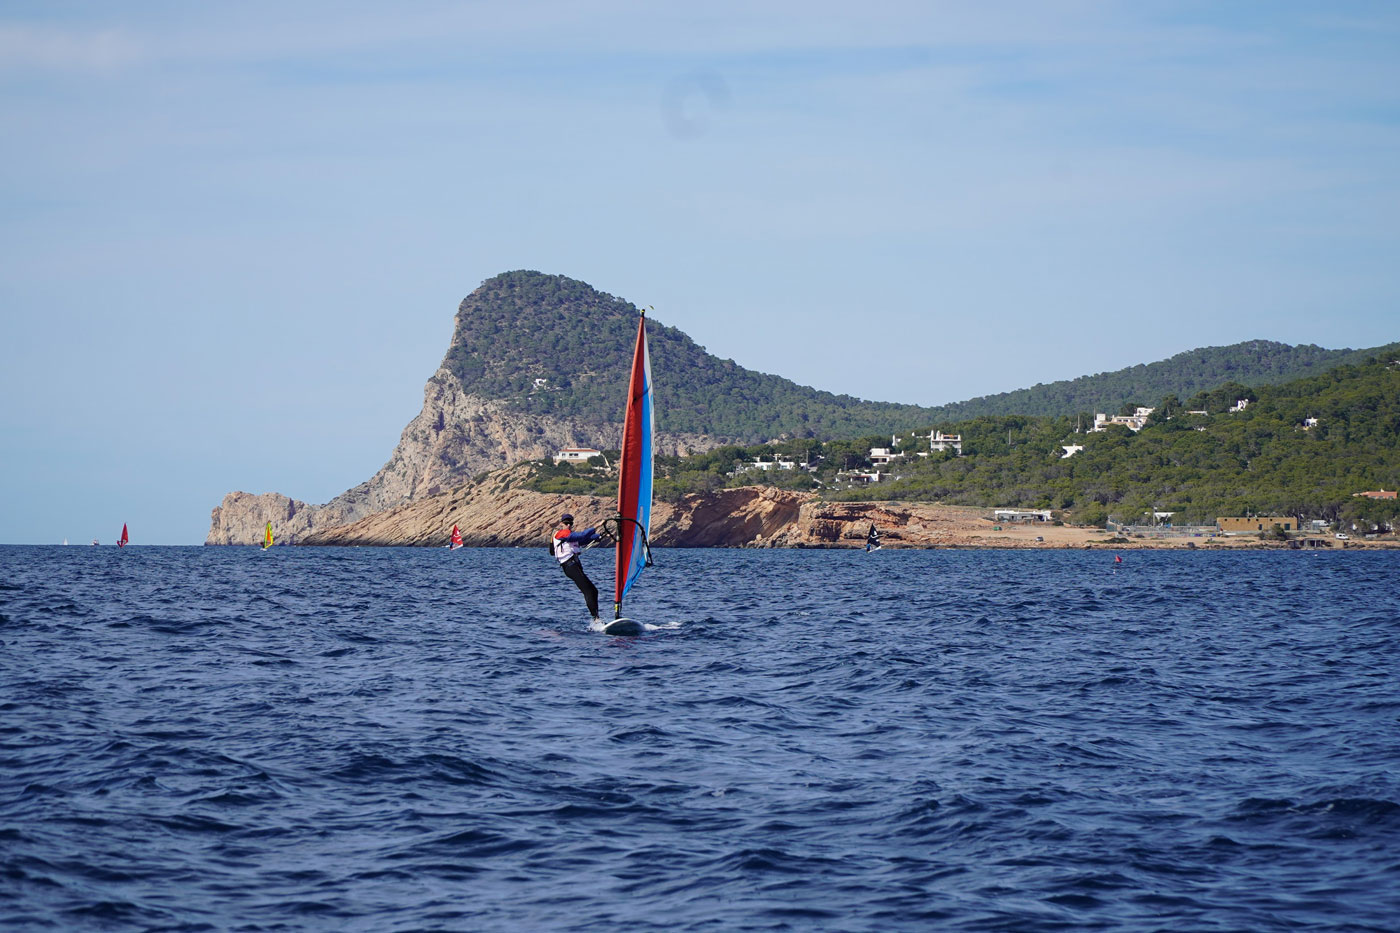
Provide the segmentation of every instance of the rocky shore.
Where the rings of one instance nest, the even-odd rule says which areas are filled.
[[[687,496],[674,503],[655,503],[651,542],[657,547],[863,548],[870,525],[878,527],[884,548],[1096,548],[1123,550],[1150,548],[1217,549],[1288,547],[1284,542],[1262,542],[1256,537],[1148,538],[1115,539],[1100,528],[1042,524],[995,525],[983,509],[927,503],[827,502],[812,494],[752,486]],[[444,546],[454,523],[461,529],[465,543],[472,546],[543,546],[563,511],[578,515],[581,525],[599,524],[614,512],[614,501],[597,497],[543,494],[519,486],[527,470],[519,466],[492,473],[484,479],[343,523],[317,525],[317,508],[274,494],[259,496],[233,492],[224,502],[235,509],[216,509],[208,543],[259,544],[266,521],[272,521],[278,543],[305,545],[376,546]],[[1327,539],[1327,547],[1387,546],[1385,542],[1343,542]],[[244,516],[238,524],[226,520],[229,515]]]

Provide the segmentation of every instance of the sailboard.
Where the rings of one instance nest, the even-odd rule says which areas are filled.
[[[645,627],[638,621],[621,617],[623,601],[651,560],[648,537],[652,503],[654,418],[654,400],[644,312],[639,322],[630,376],[620,456],[616,526],[615,600],[613,621],[604,626],[603,633],[611,635],[641,635]]]
[[[454,524],[451,531],[449,549],[454,550],[464,547],[462,535],[457,524]]]
[[[124,523],[118,543],[118,547],[125,547],[129,541],[128,529],[126,523]]]
[[[266,524],[264,540],[262,547],[263,550],[266,550],[273,546],[274,541],[272,529],[270,520]]]

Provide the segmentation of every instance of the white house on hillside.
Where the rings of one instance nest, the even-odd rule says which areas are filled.
[[[930,437],[930,450],[937,452],[953,450],[961,457],[962,449],[961,434],[945,434],[939,430]]]
[[[584,463],[592,457],[603,455],[600,450],[589,448],[565,448],[558,451],[552,458],[555,463],[567,462],[572,463]]]
[[[1104,431],[1110,425],[1119,425],[1124,426],[1135,432],[1141,431],[1145,424],[1147,419],[1155,409],[1151,407],[1138,407],[1133,415],[1119,416],[1110,417],[1103,413],[1096,413],[1094,425],[1090,430],[1094,432]]]

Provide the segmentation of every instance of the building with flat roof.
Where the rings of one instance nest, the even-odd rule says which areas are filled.
[[[1280,528],[1284,531],[1296,531],[1299,527],[1297,520],[1291,516],[1255,516],[1251,517],[1217,517],[1216,524],[1220,531],[1226,535],[1239,534],[1261,533],[1275,527]]]
[[[1009,509],[996,509],[993,513],[993,520],[999,522],[1051,522],[1052,510]]]
[[[553,460],[556,464],[561,462],[584,463],[592,457],[603,455],[600,450],[589,448],[565,448],[560,450],[553,455]]]
[[[1118,425],[1126,427],[1135,432],[1142,430],[1148,418],[1155,409],[1151,407],[1137,407],[1133,415],[1119,416],[1109,416],[1103,413],[1096,413],[1094,425],[1090,428],[1090,432],[1100,432],[1106,430],[1109,425]]]

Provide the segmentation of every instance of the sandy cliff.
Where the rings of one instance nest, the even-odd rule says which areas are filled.
[[[1086,546],[1104,537],[1102,530],[1043,527],[1007,528],[997,532],[982,510],[923,503],[827,503],[810,494],[753,486],[687,496],[674,503],[656,503],[653,514],[652,543],[658,547],[787,547],[802,548],[863,547],[871,523],[879,527],[885,548]],[[468,544],[480,546],[543,546],[562,511],[573,512],[583,524],[599,523],[613,513],[616,505],[608,498],[543,494],[518,487],[524,468],[501,470],[481,481],[391,508],[347,524],[313,530],[297,540],[301,544],[387,546],[444,546],[453,523],[459,525]]]
[[[925,503],[861,502],[825,502],[811,494],[754,486],[686,496],[676,502],[654,504],[651,542],[658,547],[733,547],[862,548],[872,523],[879,529],[885,549],[952,547],[999,548],[1108,548],[1116,551],[1143,548],[1227,548],[1280,546],[1251,536],[1112,541],[1102,529],[1041,524],[995,525],[981,509]],[[453,523],[461,528],[465,542],[475,546],[543,546],[562,512],[577,514],[581,525],[599,524],[615,511],[613,499],[545,494],[519,487],[529,468],[518,466],[493,472],[479,482],[471,482],[341,524],[317,525],[315,509],[282,496],[230,493],[233,509],[215,509],[212,543],[251,543],[260,541],[265,521],[284,522],[280,543],[354,546],[444,546]]]
[[[505,403],[467,394],[446,370],[439,369],[425,386],[423,410],[406,427],[388,462],[370,479],[323,505],[310,505],[276,493],[253,495],[242,492],[229,493],[213,512],[206,544],[260,544],[267,521],[272,521],[276,539],[290,543],[306,543],[326,530],[422,500],[436,498],[469,482],[471,478],[524,460],[545,458],[564,447],[616,448],[620,443],[620,425],[576,423],[554,417],[512,412]],[[701,435],[657,434],[657,453],[670,454],[710,448],[716,442]]]

